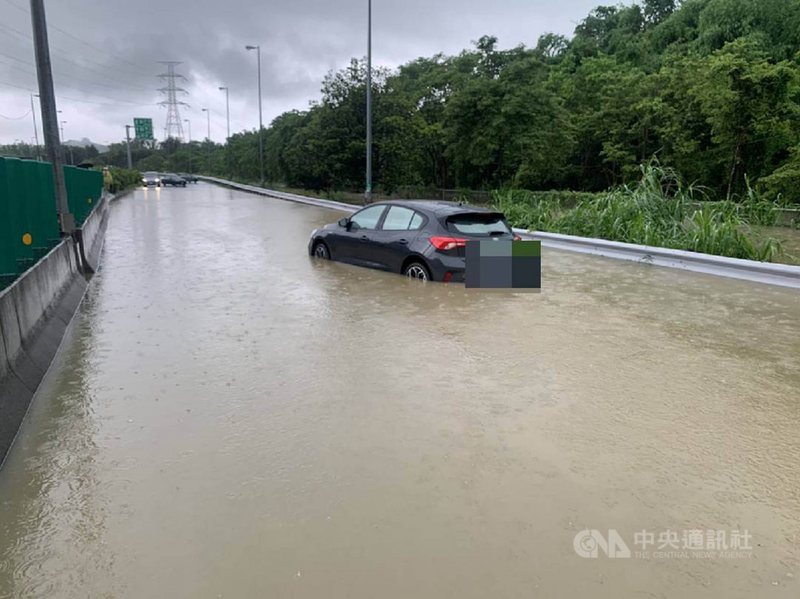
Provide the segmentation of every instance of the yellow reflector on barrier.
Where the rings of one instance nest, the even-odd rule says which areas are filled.
[[[30,233],[27,233],[23,235],[22,240],[23,244],[29,247],[32,243],[32,237]]]

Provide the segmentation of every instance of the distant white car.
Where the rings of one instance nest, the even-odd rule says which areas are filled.
[[[161,178],[159,173],[153,172],[145,172],[142,177],[142,181],[145,186],[161,186]]]

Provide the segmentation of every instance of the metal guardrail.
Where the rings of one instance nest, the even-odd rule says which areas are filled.
[[[514,229],[517,234],[532,239],[540,240],[543,246],[558,249],[623,260],[632,261],[665,267],[739,279],[768,284],[800,289],[800,267],[718,256],[681,250],[639,245],[592,238],[586,238],[552,233]]]
[[[514,229],[514,233],[527,238],[540,240],[544,247],[683,270],[767,284],[800,289],[800,267],[732,258],[686,251],[597,239],[518,229]],[[197,176],[203,180],[270,197],[349,212],[353,212],[363,207],[344,203],[271,190],[212,177]]]

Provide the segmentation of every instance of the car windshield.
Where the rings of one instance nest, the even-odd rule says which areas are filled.
[[[502,214],[498,213],[469,213],[456,215],[448,218],[447,223],[448,230],[454,233],[476,236],[489,236],[510,234],[511,231]]]

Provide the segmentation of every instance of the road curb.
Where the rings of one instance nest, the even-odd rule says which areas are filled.
[[[645,264],[713,275],[790,288],[800,288],[800,267],[724,257],[700,253],[598,239],[519,229],[513,231],[520,236],[541,241],[544,247]],[[271,190],[212,177],[198,176],[201,180],[269,197],[349,212],[353,212],[363,207],[344,203]]]

